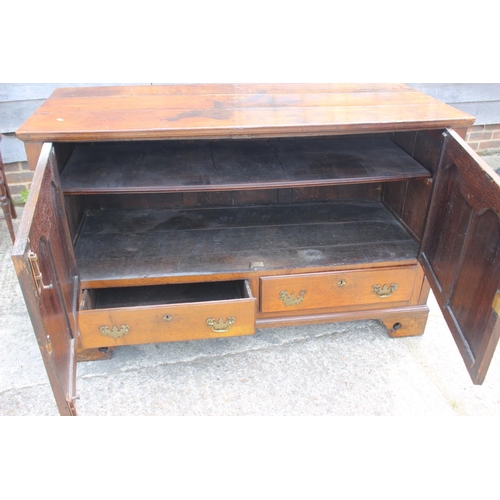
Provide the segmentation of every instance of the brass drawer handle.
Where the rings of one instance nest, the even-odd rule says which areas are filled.
[[[120,338],[124,335],[129,333],[130,329],[131,328],[127,325],[121,325],[120,329],[113,325],[112,329],[110,329],[106,324],[105,326],[101,326],[99,329],[102,335],[111,337],[111,338],[115,339]]]
[[[38,257],[36,253],[29,251],[28,257],[30,264],[32,273],[36,283],[37,289],[39,295],[44,290],[48,290],[53,289],[53,284],[49,282],[49,285],[45,285],[43,281],[43,276],[40,270],[38,262]]]
[[[279,299],[283,302],[285,306],[295,306],[301,304],[304,299],[304,295],[306,294],[306,290],[301,290],[298,294],[296,298],[295,297],[294,292],[290,293],[290,294],[285,290],[284,290],[279,293]]]
[[[378,284],[373,286],[373,290],[376,295],[382,298],[386,298],[390,296],[397,290],[398,286],[396,283],[392,283],[390,286],[385,284],[382,286]]]
[[[214,318],[210,318],[206,320],[207,326],[217,333],[223,333],[227,332],[231,329],[235,322],[235,317],[227,317],[225,322],[221,317],[217,322]]]

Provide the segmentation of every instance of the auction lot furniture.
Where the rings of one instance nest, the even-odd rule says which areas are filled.
[[[495,173],[464,143],[463,136],[475,118],[403,85],[341,84],[227,85],[208,84],[58,89],[18,131],[35,174],[12,256],[60,413],[74,415],[76,361],[118,346],[253,334],[257,328],[367,319],[381,320],[391,336],[421,335],[428,316],[427,298],[430,283],[474,383],[482,383],[499,337],[500,218],[500,185]]]

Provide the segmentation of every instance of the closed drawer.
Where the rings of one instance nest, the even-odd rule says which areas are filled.
[[[255,300],[252,295],[247,281],[241,281],[121,288],[88,291],[89,309],[79,311],[79,323],[83,347],[87,348],[212,338],[253,334],[255,330]]]
[[[332,272],[304,274],[287,276],[261,277],[261,312],[272,312],[368,305],[372,304],[377,307],[396,302],[407,302],[411,300],[418,266],[414,266],[374,269]]]

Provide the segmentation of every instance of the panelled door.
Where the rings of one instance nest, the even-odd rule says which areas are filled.
[[[483,382],[499,338],[500,324],[498,317],[500,310],[500,179],[490,167],[452,130],[446,130],[438,172],[434,187],[419,258],[446,320],[468,369],[474,383],[479,385]]]
[[[76,313],[79,290],[79,281],[77,268],[65,213],[63,196],[60,190],[59,176],[56,157],[51,144],[45,144],[42,149],[31,187],[29,198],[24,210],[13,251],[12,257],[48,375],[61,416],[75,414],[74,404],[75,390],[77,326]]]

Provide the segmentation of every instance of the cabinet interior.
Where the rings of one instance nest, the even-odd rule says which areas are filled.
[[[100,288],[146,284],[163,279],[181,282],[195,275],[201,279],[223,279],[256,271],[327,269],[337,266],[415,260],[423,228],[433,175],[437,169],[441,144],[440,130],[383,134],[277,139],[246,139],[55,144],[69,224],[83,286]]]

